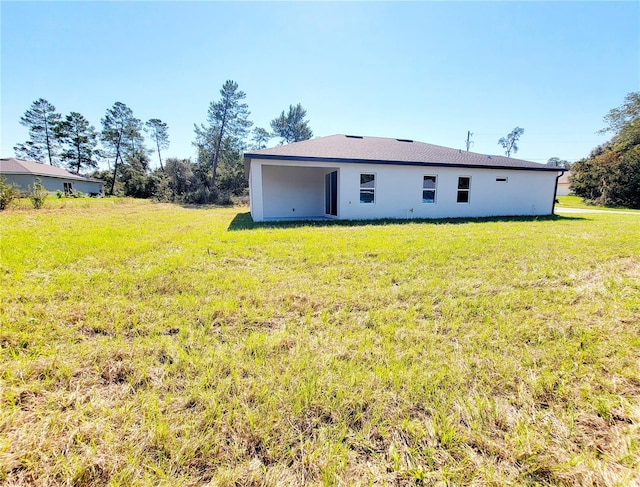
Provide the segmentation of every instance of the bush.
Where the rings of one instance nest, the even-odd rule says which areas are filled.
[[[31,200],[32,204],[35,209],[39,209],[43,207],[48,193],[42,184],[40,178],[36,178],[36,181],[34,182],[32,190],[29,196]]]
[[[5,179],[0,175],[0,211],[4,210],[11,205],[12,202],[20,196],[18,189],[14,186],[10,184],[6,183]]]
[[[203,186],[193,191],[188,193],[184,195],[184,202],[190,204],[208,204],[215,203],[217,198],[217,190],[212,190],[205,186]]]
[[[57,190],[56,192],[56,196],[59,200],[60,199],[64,196],[64,194],[61,190]]]
[[[233,205],[233,201],[231,192],[227,191],[219,191],[215,202],[220,205],[227,206]]]

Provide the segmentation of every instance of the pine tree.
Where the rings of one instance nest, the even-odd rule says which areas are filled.
[[[103,128],[101,135],[103,144],[110,150],[114,159],[114,164],[113,177],[109,194],[113,195],[115,184],[118,174],[118,170],[123,161],[125,155],[134,153],[138,148],[143,147],[143,138],[141,132],[142,125],[140,120],[134,117],[131,109],[121,102],[116,102],[112,108],[107,110],[105,117],[101,120]]]
[[[253,137],[251,138],[254,143],[253,148],[257,150],[266,148],[268,141],[274,136],[269,131],[261,127],[255,127],[252,132]]]
[[[54,128],[61,118],[60,114],[56,112],[56,107],[46,100],[40,98],[33,102],[31,106],[20,119],[20,124],[28,128],[30,139],[23,144],[19,144],[13,148],[18,157],[34,160],[43,163],[47,162],[53,166],[57,156],[58,145],[54,133]]]
[[[95,129],[84,116],[76,112],[71,112],[64,120],[56,124],[54,131],[56,138],[62,145],[63,149],[60,155],[62,160],[72,172],[78,174],[84,168],[97,168],[96,154],[97,136]]]
[[[167,149],[169,145],[168,128],[167,124],[158,119],[151,119],[146,122],[145,131],[149,133],[156,146],[161,170],[164,170],[161,155],[161,149]]]
[[[517,142],[522,134],[524,133],[524,128],[516,127],[505,137],[500,138],[497,145],[501,145],[505,150],[506,157],[510,157],[511,152],[517,153],[518,149]]]
[[[247,104],[241,102],[247,95],[242,91],[238,90],[238,84],[231,80],[227,80],[220,91],[221,99],[217,102],[210,102],[207,119],[208,125],[195,126],[196,138],[195,144],[198,149],[199,154],[207,154],[211,159],[210,165],[212,170],[210,188],[214,190],[218,164],[223,146],[239,148],[253,123],[247,119],[250,114]]]
[[[287,114],[283,111],[279,117],[271,121],[271,126],[275,135],[281,137],[281,143],[289,143],[307,140],[313,136],[313,133],[309,126],[309,121],[305,119],[307,112],[299,102],[296,106],[290,105],[289,110]]]

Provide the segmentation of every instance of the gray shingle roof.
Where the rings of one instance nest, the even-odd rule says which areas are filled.
[[[408,165],[437,165],[467,167],[476,167],[558,171],[558,168],[523,160],[494,155],[490,156],[411,140],[378,137],[354,136],[339,134],[246,153],[244,159],[278,159],[307,161],[352,162],[363,162]]]
[[[41,163],[14,158],[4,158],[0,160],[0,174],[29,174],[39,176],[55,177],[60,178],[104,183],[104,181],[99,179],[84,176],[72,173],[62,168]]]

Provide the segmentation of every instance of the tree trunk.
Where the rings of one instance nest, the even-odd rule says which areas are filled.
[[[45,133],[47,149],[48,157],[50,165],[53,165],[52,159],[51,148],[51,143],[49,134],[49,130],[46,111],[45,113],[44,119],[45,129]]]
[[[158,137],[156,135],[156,140],[158,153],[160,165],[161,171],[165,172],[164,171],[164,170],[162,162],[160,150],[159,141]]]
[[[120,149],[122,134],[120,133],[118,137],[118,141],[116,147],[116,154],[114,167],[113,178],[109,194],[113,197],[115,183],[117,175],[118,165],[118,159],[121,158],[120,153]]]
[[[221,125],[220,131],[216,145],[214,154],[214,158],[212,170],[211,190],[215,189],[215,182],[219,157],[220,150],[223,138],[226,121],[226,112]]]
[[[81,167],[82,161],[81,148],[80,137],[77,130],[76,131],[76,139],[77,159],[77,165],[76,174],[79,174]]]

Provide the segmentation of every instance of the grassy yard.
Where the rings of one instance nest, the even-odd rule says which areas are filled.
[[[560,208],[566,207],[569,208],[594,209],[600,210],[615,211],[623,211],[627,212],[632,211],[636,211],[640,213],[640,210],[635,210],[624,207],[610,207],[591,205],[585,202],[581,197],[573,195],[568,195],[564,196],[558,196],[557,198],[559,203],[556,205]]]
[[[640,216],[596,214],[562,217],[426,222],[253,225],[244,208],[192,208],[130,200],[48,200],[44,210],[16,209],[0,213],[0,485],[167,485],[543,485],[626,486],[640,483]]]

